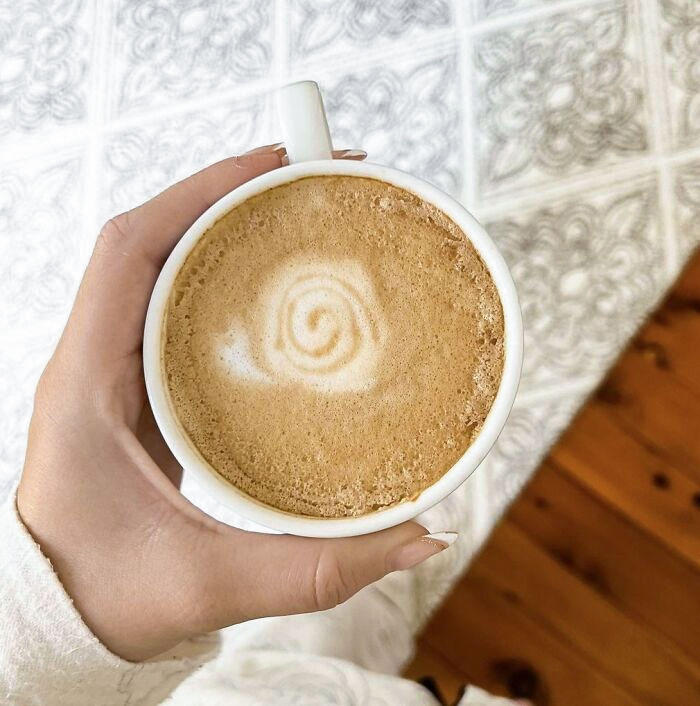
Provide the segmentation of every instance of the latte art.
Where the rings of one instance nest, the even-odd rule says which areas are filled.
[[[285,263],[277,269],[264,286],[250,331],[241,320],[236,320],[216,353],[231,375],[253,382],[275,383],[284,382],[301,383],[326,394],[367,390],[374,384],[376,367],[381,357],[386,337],[386,324],[370,278],[360,263],[352,260],[336,261],[316,261],[310,256]]]
[[[364,515],[414,498],[448,471],[477,437],[499,387],[503,358],[503,315],[495,284],[468,238],[444,213],[411,193],[377,180],[346,176],[317,176],[286,183],[251,197],[228,212],[202,236],[180,268],[167,306],[162,364],[172,408],[192,445],[214,470],[235,487],[264,504],[295,514],[329,518]]]

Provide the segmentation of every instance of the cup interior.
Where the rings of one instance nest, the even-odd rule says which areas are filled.
[[[208,209],[185,233],[165,263],[152,293],[145,325],[143,355],[146,386],[155,419],[166,442],[177,459],[211,495],[241,517],[275,531],[313,537],[335,537],[359,535],[381,530],[413,518],[431,507],[455,490],[480,464],[502,430],[513,403],[520,378],[523,349],[522,321],[516,290],[508,268],[499,250],[478,221],[455,200],[429,183],[395,169],[363,162],[323,160],[293,164],[262,175],[229,193]],[[504,314],[504,362],[500,385],[493,403],[479,434],[462,456],[443,476],[413,499],[370,514],[344,518],[322,518],[294,515],[261,503],[232,485],[214,470],[190,441],[180,424],[171,405],[162,370],[162,335],[169,295],[180,268],[201,235],[225,214],[249,198],[269,189],[305,177],[323,175],[344,175],[376,179],[408,191],[441,210],[459,226],[471,241],[488,269],[499,294]]]

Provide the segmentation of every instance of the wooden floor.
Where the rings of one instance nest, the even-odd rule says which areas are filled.
[[[700,254],[696,256],[665,302],[629,346],[613,370],[545,460],[533,480],[498,527],[470,569],[421,636],[417,656],[406,672],[410,677],[433,675],[450,703],[460,685],[466,681],[503,695],[526,697],[543,706],[700,705]]]

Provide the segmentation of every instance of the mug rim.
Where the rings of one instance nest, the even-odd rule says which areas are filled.
[[[520,380],[523,352],[523,326],[517,291],[508,267],[495,243],[472,214],[452,197],[426,181],[397,169],[371,163],[342,160],[319,160],[293,164],[265,173],[234,189],[209,207],[188,229],[171,252],[159,275],[150,298],[145,324],[143,346],[143,365],[147,392],[155,420],[168,446],[177,460],[215,499],[240,516],[274,531],[304,536],[325,538],[351,536],[375,532],[414,518],[447,497],[476,470],[500,434],[513,405]],[[454,221],[471,241],[488,270],[499,294],[504,318],[504,363],[498,391],[479,433],[462,455],[439,479],[419,493],[417,497],[372,513],[353,517],[327,518],[295,515],[260,502],[225,480],[204,458],[187,436],[172,408],[162,368],[162,334],[169,295],[180,268],[200,237],[228,212],[250,198],[272,188],[307,177],[341,175],[376,179],[409,191],[438,208]]]

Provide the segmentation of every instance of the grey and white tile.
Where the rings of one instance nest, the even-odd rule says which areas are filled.
[[[271,64],[274,3],[251,0],[199,0],[173,3],[168,0],[116,0],[114,35],[112,45],[111,114],[121,114],[212,94],[261,79],[269,75]]]
[[[512,12],[521,11],[547,5],[557,0],[463,0],[471,9],[475,20],[482,20],[507,14]]]
[[[47,131],[86,120],[87,109],[93,4],[91,0],[25,0],[18,2],[3,0],[0,4],[0,52],[2,67],[0,71],[0,138],[30,134],[39,130]]]
[[[0,360],[0,395],[2,414],[0,414],[0,474],[0,502],[6,497],[12,485],[19,475],[23,465],[29,421],[32,413],[34,392],[37,382],[42,371],[52,353],[57,341],[57,333],[38,333],[14,342],[13,345],[5,345]]]
[[[573,394],[533,403],[516,404],[500,437],[480,468],[475,472],[484,476],[488,489],[488,509],[491,519],[490,525],[494,525],[500,515],[518,494],[550,447],[565,429],[581,403],[581,394]]]
[[[265,97],[247,99],[211,108],[205,112],[198,111],[173,118],[141,125],[111,134],[106,141],[103,153],[103,182],[100,203],[101,221],[147,200],[174,182],[218,160],[275,140],[271,133],[268,101]]]
[[[691,251],[700,244],[700,160],[677,167],[674,176],[674,187],[676,218],[676,225],[681,255],[684,258],[688,257]]]
[[[290,0],[288,7],[290,32],[290,59],[293,63],[309,61],[319,56],[336,55],[346,53],[360,53],[374,48],[382,41],[413,41],[435,30],[448,28],[453,24],[454,8],[452,0],[385,0],[381,2],[369,0]]]
[[[83,187],[83,159],[80,153],[49,156],[33,161],[5,165],[0,173],[0,313],[0,329],[8,339],[44,327],[60,328],[65,320],[77,288],[83,265],[80,246],[81,232],[81,210]]]
[[[700,144],[700,3],[695,0],[652,0],[658,4],[661,21],[662,47],[666,77],[665,85],[669,101],[671,117],[672,142],[676,149]]]
[[[456,195],[461,187],[461,110],[456,52],[452,51],[430,59],[386,62],[359,70],[320,79],[334,142],[338,147],[361,147],[368,151],[370,160],[408,171],[427,180]]]
[[[648,128],[646,123],[641,65],[642,57],[633,3],[612,2],[527,21],[514,27],[491,32],[477,37],[474,45],[475,123],[478,197],[482,201],[493,195],[533,188],[543,183],[642,156],[649,152]]]
[[[656,181],[652,176],[606,186],[584,194],[576,193],[531,211],[515,210],[512,215],[488,223],[486,227],[501,249],[509,265],[519,291],[525,331],[525,355],[521,388],[525,390],[589,378],[607,367],[620,347],[633,332],[665,284],[664,259]]]

